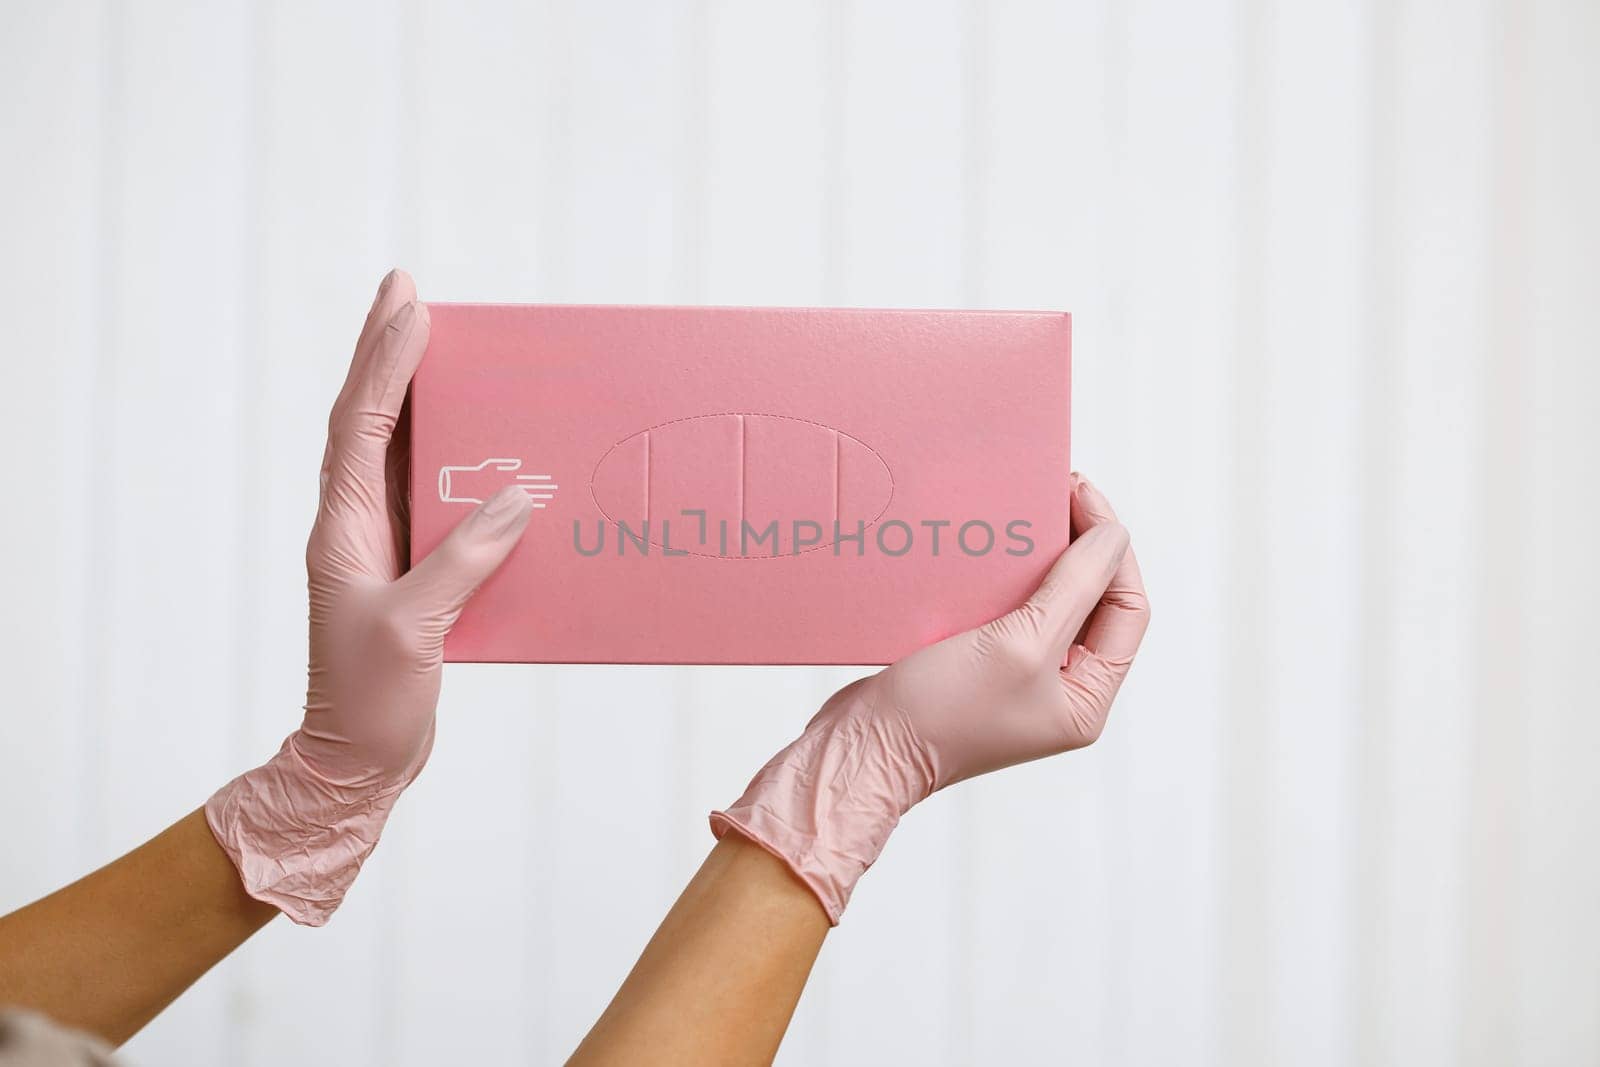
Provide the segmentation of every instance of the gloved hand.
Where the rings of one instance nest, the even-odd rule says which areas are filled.
[[[1127,533],[1100,492],[1075,474],[1071,495],[1073,540],[1027,603],[988,624],[929,646],[833,695],[795,741],[764,766],[735,805],[710,817],[717,838],[735,829],[781,859],[816,894],[832,924],[837,924],[859,877],[874,862],[901,817],[914,805],[946,786],[986,772],[1086,746],[1097,739],[1145,631],[1150,611]]]
[[[322,926],[337,907],[376,843],[399,793],[419,774],[431,751],[445,635],[476,588],[503,562],[526,528],[532,503],[523,491],[511,485],[469,513],[434,552],[407,573],[407,439],[396,428],[407,387],[428,343],[429,318],[408,275],[395,270],[385,278],[362,330],[347,378],[330,417],[318,512],[306,551],[310,608],[309,679],[304,721],[269,762],[222,787],[205,806],[208,823],[252,896],[275,905],[297,923]]]

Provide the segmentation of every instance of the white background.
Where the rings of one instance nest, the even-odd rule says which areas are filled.
[[[789,1064],[1578,1064],[1600,1059],[1600,711],[1595,674],[1600,357],[1600,9],[1587,0],[971,2],[121,3],[6,2],[0,20],[0,559],[0,910],[22,904],[144,840],[271,751],[297,720],[304,685],[304,545],[326,416],[375,283],[400,263],[432,299],[1067,308],[1075,314],[1075,460],[1119,505],[1143,559],[1156,621],[1103,741],[1087,752],[1006,772],[937,797],[907,819],[827,945],[781,1058]],[[576,1044],[708,847],[704,812],[731,799],[849,670],[450,668],[435,753],[342,912],[321,932],[275,922],[130,1045],[135,1062],[166,1064],[556,1062]]]

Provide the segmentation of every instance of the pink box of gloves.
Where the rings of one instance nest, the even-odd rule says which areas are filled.
[[[822,309],[430,304],[432,337],[410,392],[413,560],[425,556],[470,509],[508,483],[521,486],[537,508],[521,544],[469,604],[445,644],[449,661],[880,665],[1009,610],[1032,590],[1068,541],[1070,319],[1063,313]]]

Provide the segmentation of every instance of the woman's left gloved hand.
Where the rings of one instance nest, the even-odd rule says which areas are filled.
[[[431,751],[445,637],[468,599],[515,547],[532,513],[529,497],[512,485],[470,513],[435,551],[407,572],[409,446],[398,420],[407,387],[428,343],[429,318],[409,276],[396,270],[384,279],[360,336],[348,376],[330,417],[318,512],[307,549],[310,602],[309,682],[304,721],[269,762],[223,786],[206,804],[206,820],[252,896],[275,905],[297,923],[321,926],[335,910],[376,843],[399,793],[419,774]]]
[[[902,815],[934,792],[977,775],[1086,746],[1097,739],[1146,629],[1150,608],[1128,536],[1102,493],[1074,475],[1070,503],[1073,540],[1030,599],[1003,617],[915,652],[876,674],[853,683],[831,697],[798,738],[763,767],[737,802],[710,817],[717,837],[735,830],[781,859],[816,895],[831,922],[837,924],[859,877],[873,864]]]

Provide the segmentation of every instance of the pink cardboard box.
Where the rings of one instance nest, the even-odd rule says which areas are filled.
[[[522,486],[538,507],[522,543],[467,607],[445,645],[450,661],[880,665],[1014,608],[1032,590],[1068,540],[1070,319],[1062,313],[433,304],[430,346],[411,391],[413,559],[426,555],[473,506],[509,482]]]

